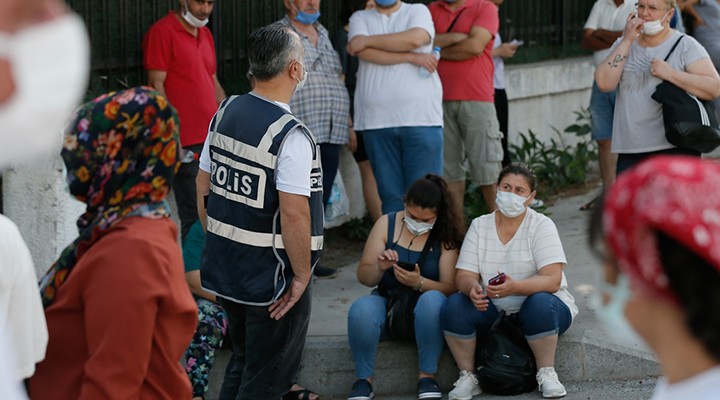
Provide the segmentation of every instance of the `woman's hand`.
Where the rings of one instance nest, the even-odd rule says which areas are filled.
[[[503,43],[492,51],[492,56],[498,56],[504,58],[512,58],[515,54],[519,44],[514,44],[510,42],[505,42],[507,43]]]
[[[398,261],[398,254],[395,250],[389,249],[385,249],[378,257],[378,265],[381,271],[384,272],[388,270],[394,266],[396,261]]]
[[[640,35],[643,24],[645,21],[636,15],[636,13],[631,13],[627,18],[625,27],[623,31],[623,39],[628,40],[631,42],[636,40],[639,35]]]
[[[509,296],[515,294],[515,288],[516,282],[508,275],[507,275],[504,283],[496,285],[487,285],[486,290],[488,297],[493,299],[497,299]]]
[[[484,312],[488,309],[489,303],[488,297],[478,281],[475,285],[473,285],[468,294],[468,296],[471,301],[475,306],[477,310]]]
[[[653,59],[651,62],[650,72],[653,76],[663,80],[669,80],[670,76],[675,70],[666,62],[662,60],[658,59]]]
[[[414,289],[419,287],[422,278],[418,264],[415,264],[415,268],[414,271],[409,271],[401,267],[396,264],[393,264],[393,268],[394,274],[397,280],[402,284],[409,287]]]

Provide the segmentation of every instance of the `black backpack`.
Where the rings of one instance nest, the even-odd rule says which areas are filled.
[[[522,331],[517,314],[506,316],[502,310],[488,333],[480,342],[476,353],[477,377],[483,392],[502,395],[515,395],[532,391],[537,388],[535,359]]]

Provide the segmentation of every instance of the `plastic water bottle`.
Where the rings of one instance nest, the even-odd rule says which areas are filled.
[[[419,66],[419,73],[420,77],[425,78],[429,78],[432,74],[425,67],[421,66]],[[432,49],[431,55],[437,60],[441,59],[440,58],[441,48],[436,46]]]

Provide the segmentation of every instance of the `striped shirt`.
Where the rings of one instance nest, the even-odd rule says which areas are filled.
[[[303,34],[295,29],[286,15],[282,20],[278,22],[291,27],[300,37],[305,50],[305,54],[303,63],[307,72],[307,80],[303,88],[292,96],[290,106],[296,116],[298,116],[314,135],[318,143],[345,144],[349,141],[349,120],[350,100],[342,76],[343,72],[339,57],[333,47],[326,28],[319,23],[314,23],[319,37],[317,47]]]

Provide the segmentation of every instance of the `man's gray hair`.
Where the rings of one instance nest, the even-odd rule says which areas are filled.
[[[249,71],[256,80],[263,81],[267,81],[279,75],[287,66],[292,61],[298,59],[301,55],[301,44],[299,40],[299,36],[288,26],[277,23],[261,27],[252,32],[248,39],[248,49]]]

